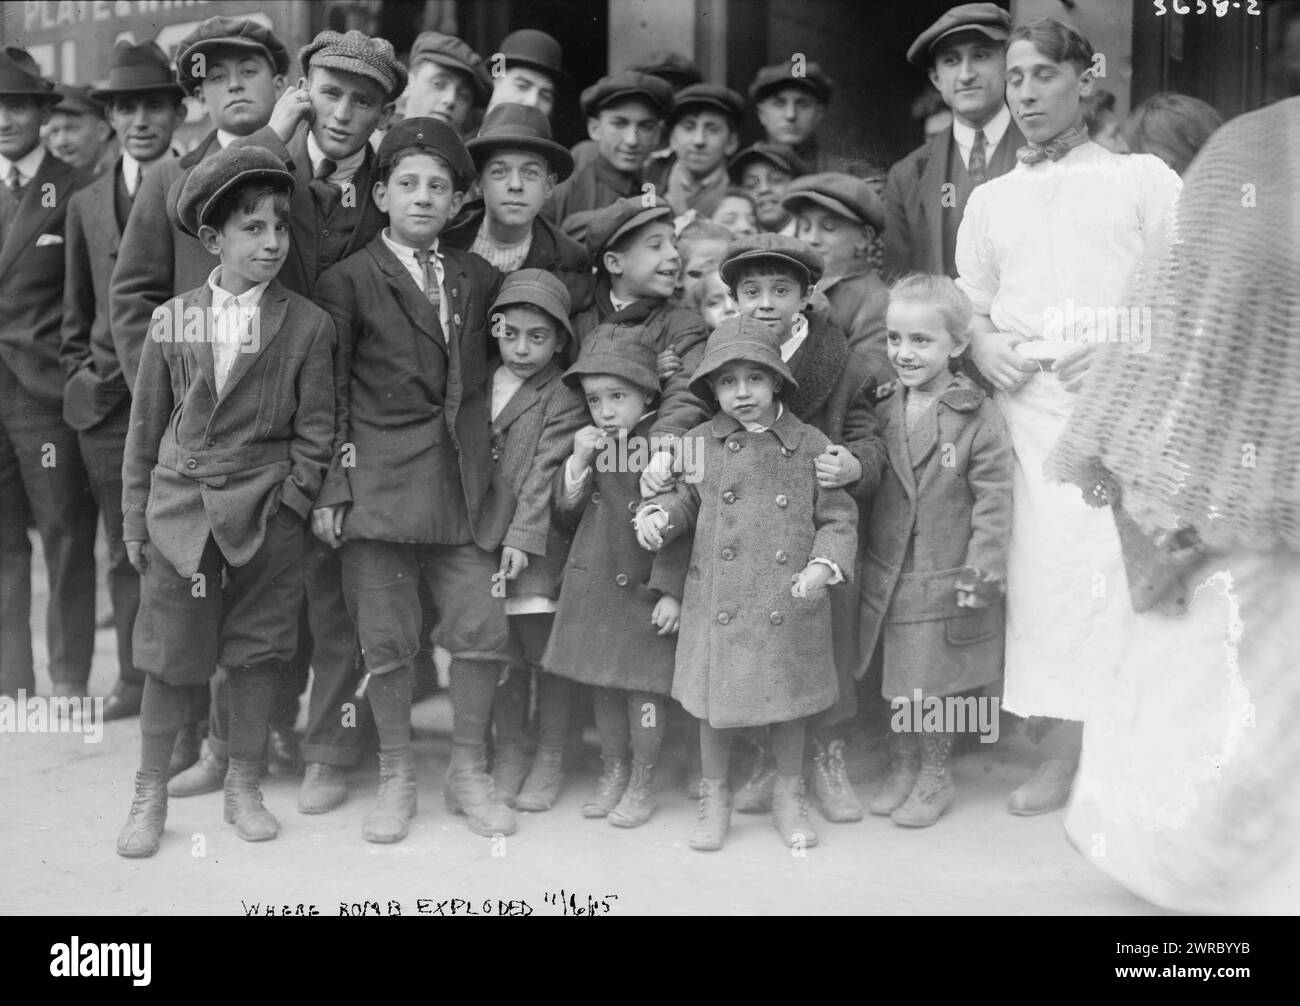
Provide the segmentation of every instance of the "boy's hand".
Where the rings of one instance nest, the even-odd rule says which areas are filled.
[[[657,371],[660,381],[666,381],[682,370],[682,362],[674,347],[670,346],[659,352],[657,359]]]
[[[672,471],[673,457],[668,451],[660,450],[652,457],[640,477],[640,491],[643,498],[648,499],[671,490],[676,479]]]
[[[957,591],[957,607],[964,608],[980,609],[989,607],[988,601],[982,598],[976,593],[958,588]]]
[[[651,617],[651,622],[659,628],[658,635],[662,636],[674,634],[678,631],[680,623],[681,604],[679,600],[667,595],[662,595],[654,607]]]
[[[129,540],[124,542],[129,562],[139,575],[143,575],[147,572],[148,561],[145,549],[147,542],[138,540]]]
[[[520,549],[510,546],[503,546],[499,571],[500,575],[506,580],[515,581],[519,576],[529,565],[528,555]]]
[[[269,123],[271,128],[281,141],[287,144],[302,121],[311,122],[315,116],[309,94],[301,79],[298,84],[286,89],[274,106]]]
[[[815,591],[826,587],[832,574],[831,568],[824,563],[809,563],[801,572],[795,575],[791,591],[793,597],[800,598],[806,598],[809,592]]]
[[[1081,389],[1084,377],[1094,361],[1096,344],[1092,343],[1081,343],[1061,356],[1051,368],[1057,375],[1067,392],[1076,393]]]
[[[831,444],[815,460],[815,468],[818,485],[823,489],[835,489],[856,483],[862,476],[862,466],[856,457],[841,445]]]
[[[663,546],[663,533],[667,528],[669,519],[667,513],[661,510],[641,510],[637,515],[634,522],[639,544],[644,548],[650,551],[657,551]]]
[[[973,360],[980,371],[996,388],[1005,392],[1013,392],[1027,382],[1032,374],[1039,371],[1038,365],[1017,352],[1014,347],[1023,340],[1012,333],[1000,332],[980,332],[973,336],[971,351]]]
[[[595,454],[605,440],[606,434],[601,428],[595,426],[587,425],[575,433],[573,455],[577,466],[584,469],[591,467]]]
[[[311,513],[311,524],[313,533],[322,541],[336,550],[341,544],[342,530],[348,504],[338,504],[314,509]]]

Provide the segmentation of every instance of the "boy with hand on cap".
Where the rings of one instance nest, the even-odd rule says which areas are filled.
[[[841,170],[840,159],[823,151],[818,142],[817,131],[822,122],[833,91],[833,82],[817,62],[806,62],[803,75],[795,75],[796,64],[791,60],[761,68],[749,88],[748,96],[769,142],[791,146],[810,171],[828,171]]]
[[[247,842],[275,839],[279,824],[263,804],[258,781],[277,678],[295,655],[303,594],[302,553],[306,519],[329,464],[334,428],[333,326],[327,313],[275,280],[288,252],[289,195],[295,182],[274,154],[259,148],[231,148],[204,159],[186,176],[177,202],[178,224],[220,260],[205,284],[166,303],[156,311],[140,362],[123,467],[124,540],[132,564],[142,576],[142,598],[136,629],[136,660],[147,675],[141,713],[142,751],[133,805],[116,847],[126,857],[152,856],[158,849],[167,813],[166,773],[178,733],[207,694],[209,678],[217,666],[226,669],[230,696],[229,765],[225,780],[224,817]],[[196,317],[204,341],[190,341]]]
[[[94,645],[94,575],[95,509],[76,434],[62,418],[63,383],[58,354],[65,267],[64,225],[71,195],[91,182],[92,176],[54,157],[41,143],[40,130],[57,98],[27,51],[7,46],[0,51],[0,515],[0,694],[36,693],[30,628],[31,546],[25,515],[31,515],[40,534],[50,582],[47,627],[51,678],[56,696],[85,696]]]
[[[474,135],[474,127],[471,121],[473,110],[486,104],[492,93],[492,83],[481,57],[460,38],[434,31],[424,31],[416,39],[409,56],[410,79],[404,94],[403,118],[434,117],[446,122],[466,140]]]
[[[658,145],[663,121],[673,112],[674,104],[672,88],[660,78],[632,72],[605,76],[581,93],[581,107],[587,118],[588,137],[596,143],[599,156],[557,187],[544,212],[551,221],[560,224],[573,213],[604,208],[617,200],[641,191],[643,165]]]
[[[565,76],[562,66],[562,51],[559,42],[547,33],[536,29],[521,29],[510,34],[503,40],[499,49],[488,58],[489,74],[494,82],[488,110],[501,103],[516,103],[536,107],[549,118],[553,110],[557,85]]]
[[[568,291],[556,276],[537,268],[515,270],[505,280],[491,310],[490,320],[501,358],[489,366],[490,417],[496,491],[492,537],[501,536],[501,557],[496,579],[508,618],[514,662],[505,681],[499,684],[492,712],[495,731],[493,758],[494,784],[506,803],[513,806],[527,775],[530,783],[522,809],[549,809],[558,795],[564,740],[562,732],[553,753],[545,742],[548,719],[555,719],[557,701],[567,708],[568,692],[560,694],[539,677],[539,696],[545,741],[531,770],[524,749],[528,715],[530,670],[539,672],[551,629],[568,542],[567,537],[552,526],[551,487],[577,432],[586,420],[580,397],[563,383],[557,361],[566,342],[573,338]]]
[[[107,113],[121,140],[122,152],[112,168],[70,199],[65,227],[65,274],[60,356],[64,371],[63,417],[76,432],[94,496],[101,513],[109,552],[108,582],[117,639],[119,679],[103,708],[106,720],[139,714],[144,676],[133,664],[132,633],[140,595],[139,576],[128,561],[122,537],[122,463],[130,410],[130,390],[123,375],[109,322],[109,283],[122,232],[144,172],[169,155],[173,131],[184,121],[183,92],[164,54],[153,41],[136,45],[123,41],[116,45],[107,87],[91,92],[95,99],[107,103]]]
[[[821,257],[802,241],[774,234],[759,234],[732,243],[718,270],[737,302],[741,316],[762,323],[776,339],[779,353],[798,383],[784,398],[785,405],[801,420],[818,429],[831,443],[814,461],[818,485],[825,489],[844,488],[859,506],[869,503],[887,459],[872,403],[877,382],[864,357],[850,351],[843,331],[817,313],[801,314],[823,270]],[[863,813],[845,773],[843,732],[857,714],[855,675],[859,669],[856,648],[857,597],[842,589],[832,589],[830,604],[834,660],[839,682],[838,700],[809,723],[812,742],[814,791],[827,820],[859,821]],[[745,787],[736,796],[737,810],[763,812],[770,804],[774,774],[764,752]]]
[[[507,615],[491,595],[503,530],[495,515],[487,372],[488,306],[502,280],[499,272],[475,255],[440,246],[439,235],[458,211],[474,176],[473,163],[455,131],[440,119],[405,119],[389,130],[379,149],[380,172],[373,197],[390,224],[363,249],[327,271],[316,286],[316,298],[334,317],[340,342],[335,377],[342,400],[334,460],[311,521],[316,535],[340,551],[345,598],[359,635],[367,676],[363,681],[380,740],[380,785],[375,805],[365,818],[362,837],[371,842],[401,841],[415,812],[414,760],[410,748],[410,710],[421,625],[420,582],[426,583],[439,614],[436,639],[451,655],[453,746],[447,802],[468,816],[471,830],[486,837],[515,831],[515,813],[496,795],[485,761],[488,726],[499,673],[510,664]]]
[[[66,163],[97,176],[115,159],[114,130],[105,117],[106,110],[103,104],[93,96],[90,87],[58,84],[54,93],[61,99],[55,106],[44,132],[46,144],[53,155]]]
[[[866,357],[872,373],[881,384],[893,379],[886,352],[885,314],[888,304],[888,291],[871,264],[871,246],[884,225],[884,207],[870,183],[842,173],[821,173],[796,178],[788,187],[781,203],[798,219],[797,236],[821,256],[825,272],[813,291],[825,299],[830,319],[847,335],[850,349]]]
[[[568,151],[553,141],[548,120],[538,108],[505,102],[488,111],[478,135],[465,144],[477,169],[484,205],[461,215],[443,238],[447,246],[474,252],[505,274],[520,269],[541,269],[556,274],[566,286],[571,303],[584,307],[590,301],[593,282],[587,251],[540,215],[557,182],[569,177],[574,163]]]
[[[740,95],[724,86],[700,83],[689,86],[677,92],[669,141],[671,155],[666,158],[655,158],[648,164],[645,177],[668,202],[679,216],[692,209],[707,217],[711,215],[729,184],[726,162],[738,149],[740,124],[744,113],[744,103]]]
[[[738,153],[728,162],[727,169],[732,182],[750,194],[754,202],[758,226],[762,232],[774,232],[793,237],[797,228],[797,222],[781,201],[788,186],[793,179],[809,173],[808,166],[789,145],[767,141],[759,141]]]

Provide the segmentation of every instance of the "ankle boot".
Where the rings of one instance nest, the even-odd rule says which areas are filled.
[[[1077,768],[1077,758],[1049,758],[1042,761],[1032,777],[1011,794],[1008,803],[1010,813],[1020,816],[1031,816],[1053,811],[1065,806],[1069,799],[1072,782]]]
[[[700,851],[715,851],[721,849],[729,831],[732,806],[731,795],[727,780],[702,777],[701,782],[701,791],[698,823],[687,838],[690,848]]]
[[[504,803],[495,791],[492,778],[486,771],[486,746],[469,747],[454,744],[445,795],[448,809],[453,813],[466,815],[470,831],[485,837],[514,834],[517,825],[514,811]]]
[[[919,738],[921,765],[916,783],[906,801],[890,815],[895,824],[910,827],[927,827],[933,825],[952,803],[955,795],[955,787],[947,767],[947,761],[953,742],[953,735],[949,733],[922,733]]]
[[[380,773],[376,802],[363,820],[362,837],[367,841],[377,843],[393,843],[403,840],[409,832],[409,822],[415,815],[417,808],[417,788],[413,755],[407,748],[399,752],[390,754],[380,751]]]
[[[237,836],[251,842],[273,840],[278,834],[278,820],[264,807],[259,782],[259,762],[230,759],[224,785],[224,821],[235,826]]]
[[[298,806],[300,813],[309,814],[323,814],[340,806],[347,800],[347,781],[344,769],[329,764],[317,762],[308,762],[305,767],[304,777],[299,791]]]
[[[529,764],[522,742],[502,742],[495,746],[493,761],[493,781],[497,792],[507,807],[515,807],[518,794],[529,771]]]
[[[654,765],[633,760],[628,785],[620,801],[609,813],[608,821],[614,826],[626,828],[634,828],[646,823],[650,818],[656,808],[654,789]]]
[[[539,747],[530,771],[515,804],[517,809],[528,811],[547,811],[555,805],[563,784],[563,748]]]
[[[740,813],[753,814],[768,813],[772,808],[773,790],[776,774],[776,768],[769,751],[766,737],[760,742],[751,742],[756,750],[756,759],[747,780],[735,793],[733,808]]]
[[[888,816],[906,801],[916,783],[920,770],[920,749],[916,734],[909,732],[891,732],[887,738],[891,765],[889,772],[881,788],[868,804],[868,810],[873,815]]]
[[[222,790],[228,771],[229,764],[227,759],[218,757],[205,744],[202,755],[196,763],[170,780],[167,787],[170,797],[187,797]]]
[[[778,773],[774,782],[773,797],[773,822],[784,843],[790,847],[812,848],[818,844],[818,836],[807,814],[804,779],[802,775],[786,776]]]
[[[199,725],[194,723],[190,723],[183,726],[178,733],[165,778],[169,780],[192,766],[199,760],[200,752]]]
[[[584,817],[593,819],[606,817],[622,798],[628,786],[630,771],[627,759],[602,757],[602,774],[597,783],[597,791],[595,797],[582,805],[581,812]]]
[[[167,812],[167,790],[162,771],[157,769],[137,771],[135,781],[135,793],[127,821],[117,838],[117,853],[128,858],[142,858],[154,855],[159,847]]]
[[[837,739],[832,741],[823,748],[819,741],[814,741],[814,792],[823,816],[828,821],[835,823],[860,822],[863,817],[862,807],[848,779],[844,755],[845,742]]]

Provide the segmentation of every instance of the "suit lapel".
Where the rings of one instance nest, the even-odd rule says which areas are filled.
[[[445,351],[448,347],[438,319],[438,313],[403,265],[383,241],[382,234],[377,234],[368,248],[400,307],[416,329],[431,339]]]
[[[0,277],[4,276],[28,249],[37,233],[46,225],[50,218],[71,196],[73,187],[67,177],[73,173],[73,169],[46,152],[35,175],[27,184],[4,238],[4,244],[0,251]],[[54,206],[44,205],[47,192],[54,196]]]
[[[923,172],[920,187],[920,210],[925,216],[925,224],[932,265],[938,263],[933,271],[943,273],[943,222],[945,210],[943,185],[952,180],[945,178],[952,142],[952,132],[950,128],[935,138],[930,157]]]
[[[231,367],[220,397],[224,399],[230,395],[232,390],[247,373],[258,358],[266,352],[267,348],[279,334],[287,313],[287,292],[278,280],[272,280],[263,294],[253,316],[253,322],[258,328],[252,351],[245,351],[242,346]]]
[[[193,300],[180,302],[182,311],[196,309],[201,310],[200,338],[196,341],[184,341],[185,349],[191,356],[198,370],[206,379],[211,391],[213,402],[217,400],[215,376],[215,365],[211,341],[208,337],[210,329],[209,321],[212,302],[211,289],[205,281],[197,290]],[[185,320],[183,316],[179,321],[182,333],[181,338],[184,340]]]
[[[107,172],[88,187],[92,194],[87,201],[88,206],[85,218],[100,230],[109,247],[111,253],[115,255],[119,246],[121,235],[117,220],[115,204],[117,179],[122,168],[120,157],[111,171]]]
[[[556,376],[543,371],[533,378],[524,382],[514,393],[493,423],[494,433],[503,433],[514,421],[540,401],[542,391]],[[496,372],[494,368],[488,387],[492,387]],[[495,366],[504,366],[499,363]]]
[[[909,451],[904,400],[905,389],[899,387],[887,401],[884,429],[886,447],[890,463],[910,499],[914,499],[916,495],[916,485]]]
[[[316,260],[318,236],[318,214],[310,186],[313,174],[306,141],[309,129],[299,129],[291,139],[288,147],[296,181],[291,200],[290,224],[292,235],[292,252],[298,262],[300,274],[305,278],[313,275],[307,264]]]

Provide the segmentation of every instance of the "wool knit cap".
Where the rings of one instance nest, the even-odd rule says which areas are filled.
[[[177,202],[177,215],[180,228],[196,238],[200,227],[207,222],[219,199],[234,187],[251,182],[264,182],[276,185],[291,193],[296,185],[294,175],[286,169],[280,158],[266,148],[255,146],[230,146],[204,157],[186,174]]]
[[[794,391],[798,386],[788,366],[781,358],[779,343],[770,328],[764,323],[745,315],[739,315],[722,321],[710,336],[706,345],[704,356],[691,379],[689,387],[694,394],[707,400],[714,398],[709,377],[729,362],[746,361],[762,365],[781,377],[787,388]]]
[[[569,317],[571,312],[571,298],[563,282],[551,272],[543,269],[528,268],[517,270],[506,277],[491,308],[492,316],[512,306],[529,305],[547,313],[560,327],[560,333],[573,338],[574,334]]]
[[[577,362],[564,373],[563,380],[568,386],[580,391],[582,375],[613,375],[651,393],[658,393],[657,353],[650,335],[643,326],[605,323],[598,326],[583,340]]]
[[[287,75],[290,62],[288,51],[272,31],[259,23],[246,18],[230,16],[214,16],[204,20],[179,44],[176,63],[181,84],[191,93],[199,86],[206,71],[206,59],[200,60],[195,58],[220,48],[232,48],[250,50],[260,53],[268,59],[276,75]]]
[[[407,87],[408,70],[397,58],[392,44],[387,39],[371,37],[357,30],[351,30],[344,34],[326,29],[299,51],[299,59],[305,76],[313,65],[338,70],[366,77],[379,84],[390,102]]]

